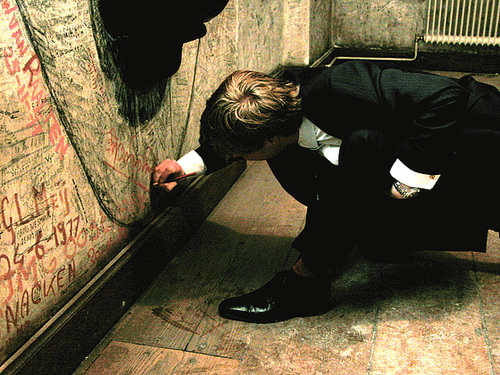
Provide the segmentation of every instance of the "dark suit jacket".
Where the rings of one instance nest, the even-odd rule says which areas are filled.
[[[473,111],[471,109],[478,100],[496,89],[479,83],[469,77],[459,80],[454,80],[446,77],[424,73],[406,72],[395,69],[381,69],[377,65],[365,62],[354,61],[341,64],[327,69],[300,88],[302,99],[304,115],[324,131],[347,142],[343,144],[348,147],[349,138],[353,131],[361,129],[375,129],[383,131],[400,142],[396,157],[411,169],[421,173],[432,174],[441,173],[452,152],[460,130]],[[210,172],[225,165],[225,161],[214,153],[210,147],[202,144],[197,150],[204,160]],[[500,116],[500,109],[490,108],[481,108],[485,115]],[[469,122],[468,126],[478,126]],[[500,122],[496,125],[500,128]]]
[[[484,183],[489,168],[499,164],[500,156],[497,151],[500,147],[500,95],[495,88],[477,82],[468,76],[458,80],[426,73],[405,72],[397,69],[382,69],[375,64],[355,61],[331,67],[300,87],[304,115],[325,132],[343,140],[340,153],[340,168],[349,172],[342,174],[354,185],[382,189],[391,179],[388,171],[396,159],[400,159],[406,166],[417,172],[428,174],[442,174],[442,178],[431,192],[420,199],[422,210],[438,209],[443,197],[446,202],[443,209],[449,211],[456,200],[476,194],[473,187]],[[197,150],[204,160],[210,172],[224,165],[224,160],[217,157],[209,147],[202,145]],[[485,202],[473,198],[468,206],[473,211],[464,211],[475,224],[482,210],[474,210]],[[463,245],[464,249],[470,249],[485,241],[484,232],[478,225],[473,238],[478,238],[477,233],[484,234],[472,245]],[[464,182],[464,172],[468,178],[476,166],[482,173],[473,184],[468,180]],[[445,237],[452,235],[456,220],[448,220],[452,223],[449,231],[443,231]],[[436,247],[443,247],[443,242],[433,239],[427,242],[436,243]],[[412,215],[426,215],[413,207]],[[457,247],[456,241],[450,241],[450,250]],[[353,189],[358,198],[364,190]],[[359,208],[350,203],[350,209],[355,210]],[[490,144],[486,149],[482,146],[486,143]],[[428,230],[419,226],[419,231]],[[494,164],[487,164],[495,158]],[[455,211],[449,214],[456,217]],[[419,222],[428,220],[419,218]]]

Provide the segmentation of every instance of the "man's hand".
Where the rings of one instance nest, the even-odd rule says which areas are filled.
[[[412,199],[416,197],[420,192],[420,189],[416,188],[400,183],[401,182],[397,182],[392,185],[390,191],[386,194],[393,198],[402,200],[403,199]]]
[[[395,185],[391,185],[391,188],[388,194],[391,197],[395,199],[408,199],[406,198],[398,192],[394,186]]]
[[[153,176],[153,185],[162,189],[168,192],[172,191],[177,185],[177,182],[167,182],[171,179],[185,174],[182,168],[175,160],[167,159],[162,162],[154,169]]]

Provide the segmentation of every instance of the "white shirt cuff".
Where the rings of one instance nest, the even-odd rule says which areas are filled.
[[[332,145],[324,145],[318,150],[320,154],[321,154],[328,160],[333,164],[337,166],[339,165],[340,146]]]
[[[194,150],[192,150],[180,158],[177,162],[182,168],[186,174],[193,173],[200,174],[204,174],[206,171],[206,166],[203,160],[199,154]]]
[[[412,170],[405,165],[398,159],[393,165],[390,171],[391,176],[400,182],[411,187],[414,187],[428,190],[432,189],[438,180],[441,175],[432,175],[419,173]]]

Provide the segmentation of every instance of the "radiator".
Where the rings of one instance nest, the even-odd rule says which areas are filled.
[[[499,28],[500,10],[500,0],[428,0],[426,27],[424,38],[425,42],[436,43],[482,45],[496,46],[500,45],[500,32]]]

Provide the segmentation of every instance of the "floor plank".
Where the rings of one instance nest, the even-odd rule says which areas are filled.
[[[490,359],[492,364],[493,374],[500,374],[500,301],[499,297],[500,281],[500,239],[498,233],[490,232],[488,239],[488,251],[484,253],[473,254],[476,266],[476,278],[478,285],[483,321],[482,322],[485,334],[485,339],[489,348]]]
[[[222,358],[193,353],[177,350],[158,348],[147,346],[138,345],[116,341],[112,341],[88,370],[87,374],[92,375],[113,374],[151,374],[174,375],[201,374],[212,374],[216,375],[225,374],[234,374],[237,369],[239,362],[228,358]]]
[[[490,365],[487,345],[484,339],[480,303],[474,276],[472,257],[470,253],[429,253],[418,253],[418,258],[409,263],[393,267],[390,272],[390,281],[386,280],[385,286],[386,292],[384,298],[380,300],[380,310],[377,327],[377,337],[374,348],[370,374],[490,374]]]
[[[239,340],[217,329],[227,323],[217,315],[218,303],[229,296],[244,293],[259,287],[289,262],[291,241],[300,229],[304,219],[305,209],[279,188],[267,167],[260,165],[248,167],[247,177],[238,182],[233,193],[228,195],[213,212],[194,237],[189,242],[183,255],[174,259],[155,283],[133,307],[127,317],[118,324],[113,333],[114,339],[126,342],[179,349],[196,350],[206,353],[243,359],[245,346]],[[271,209],[278,204],[285,206],[286,210],[278,211]],[[255,178],[258,174],[261,180]]]

